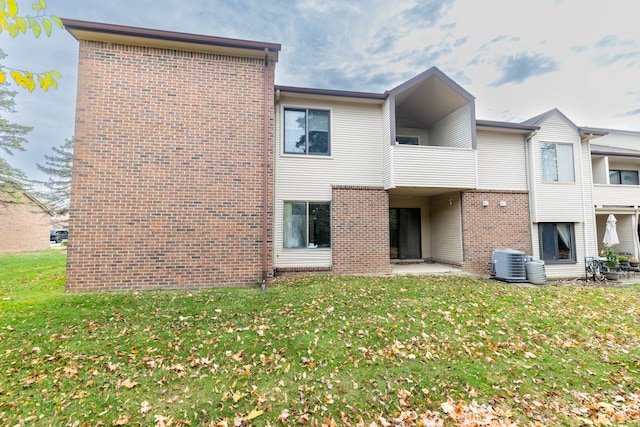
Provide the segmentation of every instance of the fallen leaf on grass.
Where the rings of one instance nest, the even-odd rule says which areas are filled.
[[[247,416],[246,418],[248,421],[253,419],[256,418],[264,413],[264,411],[262,410],[252,410]]]
[[[131,418],[130,416],[126,415],[122,415],[115,421],[114,425],[117,426],[122,426],[128,424]]]
[[[278,421],[283,422],[281,423],[286,423],[288,419],[290,416],[289,410],[287,409],[283,409],[278,417]]]
[[[156,427],[167,427],[171,425],[172,424],[172,420],[170,417],[166,417],[161,415],[155,415],[154,418]]]
[[[237,402],[245,396],[247,395],[238,391],[236,391],[232,396],[233,401],[237,403]]]
[[[152,408],[149,403],[149,402],[145,400],[141,403],[140,414],[145,415],[150,412],[150,411]]]
[[[127,379],[125,380],[117,383],[117,389],[119,389],[123,387],[129,389],[131,389],[137,386],[139,383],[130,379]]]

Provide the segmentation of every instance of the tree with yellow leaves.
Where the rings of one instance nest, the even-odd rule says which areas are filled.
[[[20,14],[17,0],[0,0],[0,33],[7,32],[12,38],[32,32],[37,39],[44,32],[49,37],[53,27],[63,28],[63,23],[58,17],[46,14],[46,4],[45,0],[41,0],[32,4],[32,8],[35,12],[34,16]],[[50,70],[36,73],[29,71],[10,68],[6,68],[0,65],[0,84],[4,83],[7,79],[9,75],[16,84],[27,90],[32,91],[38,86],[46,92],[50,88],[57,88],[57,79],[62,78],[61,74],[54,70]]]

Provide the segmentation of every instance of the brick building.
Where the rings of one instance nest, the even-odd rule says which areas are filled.
[[[50,232],[55,216],[54,212],[37,199],[27,193],[19,191],[11,194],[0,192],[0,236],[0,253],[31,251],[48,248],[50,243]]]
[[[310,271],[340,274],[384,274],[390,272],[391,260],[428,260],[456,265],[482,275],[494,249],[510,248],[546,260],[549,277],[577,275],[584,271],[584,259],[600,250],[598,239],[604,229],[602,218],[613,210],[623,215],[622,223],[631,230],[624,246],[636,255],[640,253],[637,229],[640,201],[637,183],[640,162],[639,133],[578,127],[556,109],[520,124],[475,119],[475,98],[435,67],[381,94],[275,85],[274,73],[280,49],[278,44],[213,37],[63,19],[66,29],[79,41],[79,68],[67,286],[70,291],[187,288],[255,285],[275,274]],[[620,182],[631,179],[635,185],[616,192],[615,200],[599,188],[615,186],[615,174]]]

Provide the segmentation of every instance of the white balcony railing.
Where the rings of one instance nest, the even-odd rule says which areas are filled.
[[[390,146],[392,167],[389,172],[393,175],[391,181],[397,188],[406,186],[417,187],[466,188],[471,189],[476,187],[476,172],[475,151],[470,148],[456,148],[433,146],[420,146],[395,145]]]
[[[630,185],[616,185],[594,184],[593,187],[593,201],[596,206],[640,206],[640,186]]]

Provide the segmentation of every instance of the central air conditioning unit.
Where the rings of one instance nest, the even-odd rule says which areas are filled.
[[[525,256],[523,252],[507,249],[502,250],[496,250],[492,251],[492,265],[494,274],[496,279],[508,282],[526,282],[526,271]]]

